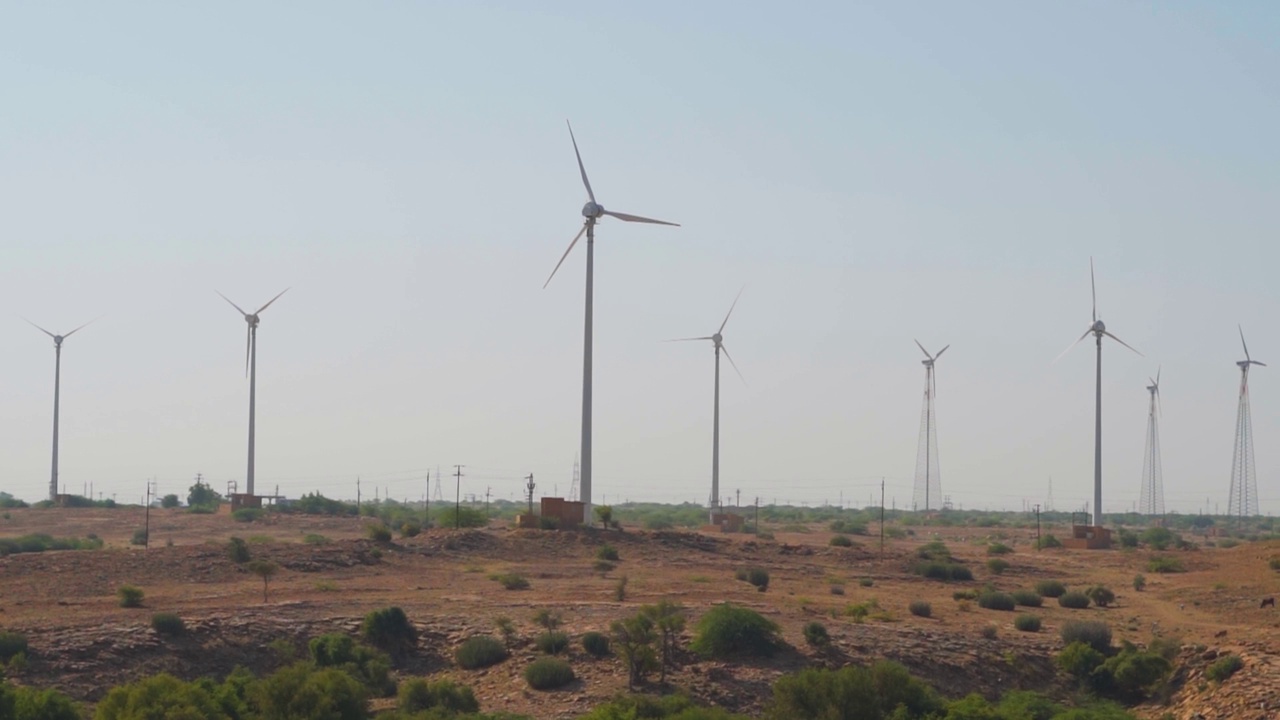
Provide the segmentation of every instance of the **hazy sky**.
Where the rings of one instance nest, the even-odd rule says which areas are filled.
[[[1112,331],[1146,355],[1104,347],[1104,510],[1129,509],[1138,498],[1150,376],[1163,365],[1163,479],[1170,509],[1227,508],[1243,323],[1254,358],[1279,364],[1276,217],[1280,202],[1280,5],[1273,3],[549,3],[461,2],[344,3],[19,3],[0,9],[0,364],[0,489],[35,501],[48,492],[53,345],[21,317],[61,332],[102,315],[63,347],[61,482],[136,499],[153,476],[162,492],[184,493],[198,471],[220,488],[244,476],[248,386],[243,374],[244,322],[214,291],[253,307],[292,287],[263,317],[259,333],[258,488],[353,497],[356,476],[401,498],[420,498],[427,470],[464,463],[463,492],[518,498],[531,471],[541,490],[567,492],[579,435],[584,252],[579,247],[546,291],[541,286],[581,222],[582,191],[564,121],[571,118],[598,198],[608,208],[682,222],[680,229],[603,221],[596,250],[595,500],[705,501],[710,483],[712,346],[662,340],[714,332],[738,289],[746,289],[724,336],[748,384],[725,369],[722,390],[722,489],[748,498],[865,503],[882,475],[899,508],[910,504],[923,382],[918,348],[953,345],[937,366],[942,492],[966,508],[1044,503],[1050,475],[1057,509],[1077,508],[1093,495],[1093,346],[1051,361],[1089,326],[1089,255],[1097,261],[1099,310]],[[1259,491],[1264,512],[1280,511],[1280,366],[1251,374]]]

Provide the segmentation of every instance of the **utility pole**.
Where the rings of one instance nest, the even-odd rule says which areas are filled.
[[[489,516],[490,506],[490,501],[491,487],[486,487],[486,493],[485,512],[486,520]]]
[[[740,508],[740,497],[741,491],[739,489],[735,491],[735,507]]]
[[[756,496],[755,501],[755,513],[754,524],[757,536],[759,533],[759,496]]]
[[[880,516],[880,554],[882,560],[883,558],[885,530],[885,509],[884,505],[885,485],[884,479],[882,476],[881,489]]]
[[[535,487],[534,476],[531,472],[526,478],[527,482],[529,515],[533,517],[533,492]]]
[[[460,482],[462,475],[462,471],[463,465],[455,465],[456,490],[455,505],[455,529],[460,529]]]
[[[1040,509],[1040,504],[1035,504],[1035,511],[1037,527],[1037,541],[1036,548],[1038,552],[1041,548],[1041,532]]]
[[[146,487],[145,518],[144,541],[144,549],[149,549],[149,518],[151,502],[151,498],[153,491],[154,481],[148,481]]]
[[[361,481],[359,475],[357,478],[357,517],[359,517],[361,513]]]
[[[430,509],[430,470],[427,471],[426,482],[423,498],[424,504],[424,518],[423,527],[425,529],[430,527],[430,517],[429,513]]]

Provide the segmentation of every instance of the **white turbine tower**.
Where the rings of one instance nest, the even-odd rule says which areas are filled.
[[[915,496],[912,503],[918,507],[922,504],[927,513],[941,497],[940,479],[936,433],[935,399],[936,393],[934,366],[937,359],[948,349],[949,344],[932,356],[916,339],[916,343],[927,359],[921,361],[926,371],[926,378],[917,458]]]
[[[1058,359],[1064,356],[1081,341],[1092,333],[1096,339],[1096,381],[1095,396],[1096,406],[1095,429],[1094,486],[1093,515],[1093,526],[1102,526],[1102,387],[1102,337],[1107,336],[1141,356],[1142,354],[1107,330],[1105,325],[1098,317],[1096,306],[1096,283],[1094,279],[1093,261],[1091,257],[1090,262],[1092,295],[1093,301],[1092,322],[1090,328],[1060,355]]]
[[[247,324],[246,373],[250,384],[247,467],[245,492],[250,495],[254,495],[255,459],[255,423],[256,401],[256,333],[260,319],[259,315],[287,291],[288,287],[253,313],[246,312],[224,295],[217,293],[242,314]]]
[[[593,291],[594,227],[603,216],[609,216],[625,221],[674,226],[678,224],[607,210],[597,202],[590,184],[570,125],[569,130],[582,180],[589,199],[581,211],[585,219],[583,226],[575,236],[544,285],[545,289],[584,232],[587,237],[585,303],[583,379],[581,440],[580,497],[584,507],[584,523],[590,524],[592,517],[592,454],[591,450],[592,412]]]
[[[711,517],[717,514],[720,507],[719,480],[719,440],[720,418],[720,356],[722,351],[744,383],[746,382],[724,345],[722,333],[734,309],[742,291],[740,290],[719,329],[711,336],[677,339],[669,342],[677,342],[709,340],[713,343],[715,356],[713,427],[712,460],[712,481],[710,495],[709,509]]]
[[[1242,519],[1259,514],[1256,475],[1248,386],[1248,374],[1251,365],[1266,366],[1261,362],[1252,360],[1245,342],[1242,329],[1238,326],[1246,359],[1236,363],[1241,371],[1241,380],[1239,393],[1237,423],[1231,480],[1228,515]]]
[[[1149,378],[1151,385],[1147,386],[1150,396],[1149,414],[1141,489],[1140,493],[1139,512],[1149,516],[1159,516],[1164,514],[1165,510],[1162,479],[1162,464],[1159,441],[1158,420],[1162,412],[1159,396],[1160,369],[1154,379]]]
[[[27,320],[27,322],[52,338],[55,346],[55,385],[53,415],[52,448],[50,491],[50,500],[55,500],[58,493],[59,437],[60,383],[60,363],[62,343],[73,334],[93,322],[86,323],[62,335],[55,334]]]

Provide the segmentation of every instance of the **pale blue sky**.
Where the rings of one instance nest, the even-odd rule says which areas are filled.
[[[1104,353],[1106,511],[1128,508],[1138,499],[1149,375],[1164,365],[1164,469],[1168,506],[1186,512],[1217,502],[1226,512],[1242,323],[1255,358],[1278,363],[1275,229],[1280,159],[1280,6],[1269,3],[519,3],[408,3],[20,4],[0,10],[0,304],[6,312],[0,404],[0,489],[36,500],[47,490],[53,349],[20,316],[61,331],[104,314],[64,346],[62,482],[137,498],[149,476],[166,492],[183,492],[198,471],[220,486],[243,477],[247,402],[242,321],[213,291],[250,306],[294,288],[262,317],[259,358],[258,477],[262,487],[353,495],[355,476],[417,499],[427,467],[468,464],[463,491],[518,497],[530,471],[543,489],[566,491],[579,436],[583,254],[578,249],[547,291],[540,287],[579,225],[583,196],[563,120],[571,118],[597,195],[605,207],[677,221],[681,229],[603,222],[597,244],[595,498],[705,501],[710,471],[711,348],[660,341],[714,331],[738,288],[747,286],[725,338],[749,385],[727,374],[722,389],[722,488],[772,500],[864,502],[882,474],[899,506],[910,504],[923,374],[913,341],[953,347],[937,365],[942,492],[969,508],[1043,502],[1050,474],[1058,509],[1079,506],[1092,495],[1092,347],[1049,364],[1089,323],[1088,256],[1096,257],[1102,318],[1146,359],[1112,345]],[[1253,414],[1262,509],[1280,511],[1280,366],[1253,374]]]

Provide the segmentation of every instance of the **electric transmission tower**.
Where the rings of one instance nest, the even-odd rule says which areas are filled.
[[[576,454],[568,499],[575,502],[578,498],[579,485],[580,479],[580,464],[578,456]]]
[[[1149,414],[1144,457],[1142,481],[1138,512],[1150,516],[1164,515],[1165,510],[1162,477],[1162,467],[1158,429],[1158,419],[1161,414],[1159,400],[1159,381],[1160,373],[1158,369],[1157,376],[1147,388],[1150,394]]]
[[[1240,333],[1246,360],[1235,363],[1241,368],[1241,379],[1228,510],[1228,515],[1243,518],[1255,515],[1259,513],[1249,398],[1248,393],[1248,375],[1250,365],[1266,366],[1261,362],[1251,360],[1241,328]]]
[[[916,343],[927,357],[922,362],[926,370],[924,396],[918,448],[913,505],[927,512],[940,506],[941,491],[936,432],[936,421],[934,403],[936,392],[934,376],[934,363],[950,346],[945,347],[935,355],[930,355],[917,340]]]
[[[432,501],[439,502],[443,502],[443,496],[442,489],[440,468],[437,465],[436,474],[436,479]]]

